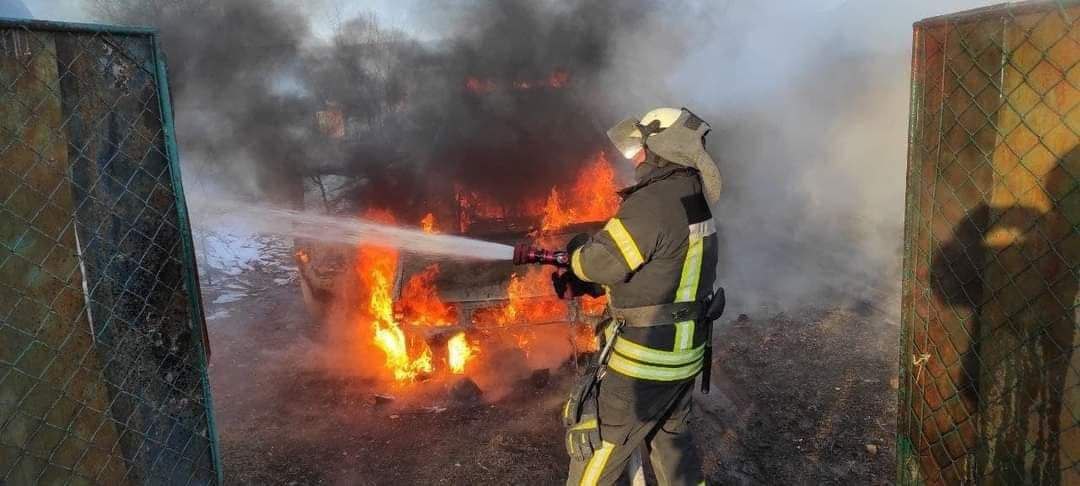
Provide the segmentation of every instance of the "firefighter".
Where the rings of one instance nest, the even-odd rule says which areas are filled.
[[[717,202],[721,187],[720,173],[703,145],[710,126],[687,109],[658,108],[637,119],[625,119],[607,132],[618,151],[635,164],[635,184],[620,191],[622,199],[619,211],[598,234],[576,236],[568,247],[570,270],[556,276],[556,292],[569,288],[574,295],[601,293],[600,286],[608,293],[610,318],[603,325],[604,352],[562,410],[567,429],[566,445],[571,458],[568,485],[614,484],[638,448],[644,445],[658,480],[662,485],[688,485],[705,484],[687,420],[691,412],[694,379],[703,369],[710,323],[703,318],[706,303],[713,295],[718,252],[716,230],[710,207]]]

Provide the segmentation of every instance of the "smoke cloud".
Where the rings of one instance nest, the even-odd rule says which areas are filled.
[[[302,177],[323,174],[358,176],[366,183],[356,194],[357,205],[389,208],[407,217],[452,198],[452,182],[504,201],[541,198],[551,186],[569,182],[581,161],[604,146],[601,114],[585,103],[602,89],[596,82],[612,54],[612,37],[647,16],[641,2],[583,1],[553,3],[519,0],[500,2],[461,1],[431,3],[420,22],[441,21],[442,36],[422,41],[383,25],[372,15],[331,19],[329,35],[317,35],[316,25],[327,24],[314,14],[327,11],[325,2],[266,0],[96,0],[97,11],[111,21],[155,25],[161,29],[175,93],[178,136],[183,145],[185,164],[217,181],[226,181],[230,192],[238,191],[296,206],[302,198]]]
[[[373,16],[333,19],[329,36],[317,32],[334,3],[275,0],[96,0],[97,11],[112,21],[159,25],[171,66],[179,133],[188,172],[238,191],[296,204],[301,177],[321,173],[360,175],[367,184],[356,193],[358,203],[387,206],[410,217],[445,201],[449,180],[506,200],[538,198],[552,185],[568,182],[585,156],[606,145],[602,131],[617,119],[659,106],[687,106],[714,125],[708,144],[725,177],[726,192],[716,215],[724,236],[721,277],[735,312],[857,296],[895,307],[901,250],[911,23],[919,18],[987,4],[978,0],[887,2],[692,1],[675,3],[627,1],[499,1],[461,0],[415,4],[410,26],[429,34],[422,38],[386,26]],[[346,137],[333,138],[316,118],[341,112]]]

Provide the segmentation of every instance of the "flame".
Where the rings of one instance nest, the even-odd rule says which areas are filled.
[[[585,161],[570,188],[551,188],[546,198],[507,204],[480,192],[469,189],[459,184],[455,184],[455,196],[458,206],[458,230],[464,234],[479,220],[493,221],[523,217],[540,222],[540,231],[547,233],[555,232],[576,223],[604,221],[615,214],[619,206],[618,184],[614,168],[602,150]]]
[[[579,173],[573,186],[565,198],[556,189],[552,188],[543,211],[542,231],[547,232],[557,231],[571,224],[583,222],[603,221],[611,217],[617,212],[619,203],[615,172],[604,152],[599,152]]]
[[[479,328],[510,328],[497,334],[513,340],[513,345],[523,350],[528,354],[529,348],[536,337],[527,324],[554,322],[566,319],[569,309],[566,301],[560,300],[551,292],[551,282],[548,272],[540,267],[532,267],[523,275],[516,273],[512,274],[507,289],[507,302],[500,306],[477,310],[474,314],[473,323]]]
[[[382,209],[369,209],[364,212],[364,218],[374,222],[391,225],[397,223],[396,218],[390,210]]]
[[[429,234],[438,233],[435,224],[435,219],[433,213],[428,213],[421,219],[420,224],[421,228],[424,232]]]
[[[577,326],[574,338],[575,344],[579,351],[590,352],[599,350],[599,344],[594,330],[589,326]],[[606,294],[596,298],[585,295],[578,299],[581,313],[589,317],[599,317],[604,313],[608,300]]]
[[[607,304],[607,296],[603,295],[599,297],[594,298],[586,295],[580,298],[579,302],[581,310],[585,315],[594,317],[599,316],[603,313]]]
[[[392,294],[393,290],[393,280],[396,273],[398,261],[398,253],[395,249],[373,246],[360,246],[356,260],[357,270],[362,286],[363,300],[367,305],[359,311],[361,319],[369,322],[372,329],[373,344],[384,353],[386,367],[397,381],[408,381],[433,371],[431,351],[423,339],[410,339],[399,325],[395,317]],[[393,224],[395,219],[389,211],[369,210],[365,214],[366,219]]]
[[[594,331],[591,326],[575,326],[573,336],[574,344],[578,351],[579,352],[592,352],[599,351],[599,344],[596,333]]]
[[[508,300],[496,322],[503,325],[530,322],[543,322],[557,320],[567,315],[568,311],[566,302],[558,299],[551,291],[551,282],[548,270],[541,267],[531,267],[524,276],[516,273],[512,274],[507,289]]]
[[[414,326],[446,326],[455,324],[457,317],[455,309],[441,300],[437,295],[435,281],[440,270],[436,263],[427,267],[420,273],[413,275],[403,288],[399,302],[404,319]]]
[[[547,78],[541,79],[521,79],[512,81],[508,83],[501,83],[489,78],[481,78],[473,76],[469,76],[465,78],[464,85],[465,89],[473,93],[482,94],[487,94],[497,90],[509,88],[518,91],[524,91],[541,88],[563,89],[570,83],[570,74],[563,70],[554,70]]]
[[[523,274],[512,274],[507,289],[507,301],[502,306],[477,310],[474,314],[473,322],[476,328],[493,330],[492,334],[499,337],[504,343],[522,350],[526,356],[532,356],[537,346],[544,346],[544,336],[550,338],[550,334],[543,333],[546,328],[529,326],[533,324],[568,322],[570,317],[568,301],[558,299],[552,294],[549,271],[535,266]],[[599,350],[598,342],[591,326],[585,325],[572,325],[569,336],[578,352],[593,352]],[[607,301],[605,296],[597,298],[584,297],[579,300],[581,313],[590,317],[596,317],[602,314]]]
[[[409,359],[408,346],[404,332],[397,326],[389,326],[376,329],[375,344],[386,353],[386,366],[392,370],[396,381],[409,381],[414,380],[419,376],[433,371],[430,349],[425,344],[420,355],[414,359]]]
[[[531,323],[546,323],[567,320],[570,313],[568,301],[559,299],[552,294],[549,270],[539,267],[531,267],[525,275],[512,274],[507,289],[507,302],[492,319],[496,326],[513,326]],[[586,352],[598,350],[598,344],[590,326],[574,326],[575,331],[572,337],[578,350]],[[578,299],[583,314],[594,317],[602,315],[607,302],[606,295],[596,298],[586,296]],[[510,337],[514,339],[516,346],[529,354],[530,348],[537,337],[529,326],[511,330]]]
[[[542,231],[554,231],[570,225],[578,220],[577,211],[573,208],[563,208],[559,191],[553,187],[550,192],[542,213],[544,216],[542,224]]]
[[[362,309],[361,316],[370,322],[373,332],[373,343],[385,354],[385,365],[392,373],[395,380],[402,381],[412,380],[422,374],[429,373],[433,370],[431,359],[430,350],[422,340],[413,344],[415,358],[410,356],[410,344],[406,335],[395,320],[392,300],[393,276],[396,271],[398,254],[395,250],[381,247],[364,246],[359,249],[357,261],[359,276],[366,294],[366,308]]]
[[[409,278],[401,289],[401,298],[395,303],[393,297],[400,256],[395,249],[364,245],[358,249],[357,268],[361,285],[360,323],[371,328],[371,343],[384,354],[386,371],[398,382],[415,381],[436,372],[463,374],[471,361],[479,355],[480,349],[475,343],[470,343],[464,332],[458,332],[446,342],[446,359],[437,365],[422,329],[455,325],[458,321],[457,309],[439,298],[437,291],[438,265],[432,265]],[[615,172],[604,153],[600,151],[581,168],[572,186],[562,189],[552,188],[545,202],[507,206],[487,195],[455,186],[456,199],[459,205],[459,228],[465,232],[476,218],[500,219],[521,214],[542,215],[543,232],[557,231],[575,223],[601,221],[616,214],[618,202]],[[506,289],[507,299],[503,305],[473,311],[473,324],[478,328],[504,328],[495,333],[504,343],[520,348],[530,355],[530,348],[542,343],[539,335],[527,324],[552,323],[568,320],[570,313],[569,303],[552,295],[549,270],[533,266],[522,274],[512,275]],[[584,316],[595,317],[602,313],[607,299],[582,298],[578,304]],[[595,340],[590,333],[576,331],[571,337],[579,350],[595,350]],[[365,213],[367,219],[393,225],[396,218],[387,211],[372,210]],[[438,232],[434,214],[429,212],[418,222],[426,233]],[[553,85],[565,84],[567,78],[555,75],[548,81]],[[297,258],[303,261],[308,256],[298,251]]]
[[[506,217],[506,212],[502,205],[490,197],[482,194],[476,191],[470,191],[459,185],[455,185],[456,198],[459,208],[459,228],[462,233],[466,232],[473,223],[473,218],[492,219],[501,219]]]
[[[465,83],[465,88],[471,92],[484,94],[485,93],[489,93],[495,90],[496,84],[491,80],[482,79],[474,77],[467,77]]]
[[[456,310],[438,297],[435,284],[439,271],[438,265],[431,265],[409,279],[402,289],[397,310],[393,300],[394,278],[397,271],[399,255],[395,249],[364,245],[358,249],[357,270],[360,279],[363,305],[358,315],[372,327],[372,343],[384,353],[386,368],[397,382],[413,381],[435,371],[431,349],[423,337],[411,335],[400,325],[401,321],[408,322],[412,328],[449,326],[457,322]],[[451,372],[460,373],[471,358],[476,354],[460,334],[460,339],[456,336],[447,343],[448,361]],[[396,220],[390,212],[378,210],[368,210],[364,218],[392,225]],[[434,217],[430,214],[422,220],[434,225]]]
[[[468,343],[465,333],[463,332],[457,334],[449,340],[447,344],[448,358],[448,364],[453,374],[463,374],[467,363],[476,353],[473,347]]]
[[[561,70],[557,70],[548,78],[548,85],[553,88],[563,88],[569,83],[570,77],[569,73],[565,71]]]

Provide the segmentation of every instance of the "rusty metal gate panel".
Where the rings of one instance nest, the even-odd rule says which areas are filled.
[[[1041,1],[1014,3],[921,21],[914,28],[901,339],[898,432],[898,469],[900,484],[1080,484],[1080,339],[1077,300],[1080,259],[1080,1]]]
[[[174,136],[165,69],[156,33],[150,30],[0,19],[0,484],[219,484],[221,478],[207,374],[208,347]]]

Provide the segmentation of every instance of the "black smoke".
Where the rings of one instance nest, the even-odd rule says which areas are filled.
[[[593,101],[605,89],[597,80],[611,56],[613,39],[644,15],[646,8],[627,1],[538,2],[525,0],[433,2],[427,19],[445,29],[435,40],[420,41],[399,30],[388,28],[370,14],[337,21],[329,38],[315,34],[317,21],[304,2],[279,0],[92,0],[98,13],[113,22],[152,25],[160,30],[170,69],[179,138],[185,165],[234,190],[294,206],[302,199],[302,178],[323,174],[352,175],[364,181],[354,197],[367,205],[419,211],[452,198],[451,182],[507,202],[539,198],[552,186],[568,182],[583,159],[605,146],[603,126],[612,116],[598,112]],[[346,136],[329,137],[316,121],[318,113],[341,113]]]

